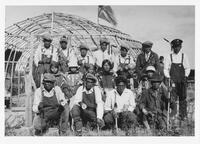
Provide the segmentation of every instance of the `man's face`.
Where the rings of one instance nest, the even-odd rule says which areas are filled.
[[[86,89],[89,90],[94,86],[94,82],[92,80],[88,79],[86,81]]]
[[[147,71],[148,78],[152,78],[152,77],[154,73],[153,71]]]
[[[104,70],[108,72],[109,70],[110,72],[110,65],[107,63],[106,62],[103,66]]]
[[[181,44],[180,46],[177,46],[172,49],[174,49],[174,53],[178,54],[181,48],[182,48]]]
[[[121,82],[117,84],[117,92],[121,95],[126,87],[125,83],[123,82]]]
[[[151,47],[147,47],[143,48],[144,53],[147,53],[147,55],[150,51],[151,53]]]
[[[124,48],[122,48],[121,51],[121,55],[122,57],[126,57],[127,53],[127,50]]]
[[[48,92],[51,91],[54,86],[54,82],[50,81],[44,81],[43,83],[44,87]]]
[[[107,48],[107,43],[101,43],[101,50],[104,52]]]
[[[53,74],[56,74],[58,72],[58,68],[55,66],[51,66],[51,70]]]
[[[65,42],[61,42],[60,45],[63,50],[65,50],[67,47],[67,43]]]
[[[152,87],[155,91],[156,90],[159,88],[160,84],[160,82],[152,82]]]
[[[50,49],[51,42],[49,41],[44,40],[44,47],[48,49],[49,47]]]
[[[82,57],[85,57],[87,53],[87,50],[85,49],[81,49],[80,52]]]

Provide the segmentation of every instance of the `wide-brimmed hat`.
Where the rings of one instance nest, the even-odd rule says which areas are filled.
[[[150,71],[155,72],[156,70],[154,66],[149,66],[146,68],[146,72]]]
[[[129,49],[129,45],[127,43],[123,42],[122,42],[120,46],[121,51],[123,49],[125,49],[127,52]]]
[[[89,50],[88,46],[85,44],[81,43],[78,48],[80,49],[78,50],[84,49]]]
[[[181,39],[175,39],[171,41],[171,46],[174,47],[180,46],[183,42]]]
[[[163,78],[160,74],[156,73],[154,73],[154,74],[150,80],[152,82],[162,82]]]
[[[42,36],[43,40],[43,41],[47,41],[52,42],[52,39],[50,34],[45,34]]]
[[[100,39],[100,44],[107,43],[105,44],[109,44],[110,43],[106,37],[104,37]]]
[[[146,41],[142,43],[142,47],[146,48],[147,47],[152,47],[153,46],[153,42],[149,41]]]
[[[60,43],[64,42],[67,43],[68,41],[68,36],[67,38],[64,34],[60,39]]]

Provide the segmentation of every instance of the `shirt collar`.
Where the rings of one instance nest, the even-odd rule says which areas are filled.
[[[88,92],[85,87],[84,87],[82,92],[91,93],[93,92],[94,88],[93,86]]]

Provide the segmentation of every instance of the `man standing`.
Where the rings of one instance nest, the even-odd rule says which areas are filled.
[[[61,72],[65,73],[66,72],[68,71],[68,64],[69,60],[68,62],[69,53],[69,49],[67,48],[68,42],[68,38],[66,36],[62,36],[60,39],[60,48],[58,50],[58,61],[60,65],[60,68]]]
[[[147,66],[149,66],[150,65],[155,67],[156,71],[160,70],[159,66],[159,62],[158,55],[151,50],[153,45],[153,43],[149,41],[147,41],[143,43],[142,46],[142,53],[137,57],[136,66],[136,70],[138,74],[139,80],[144,73],[145,73]]]
[[[186,94],[186,90],[187,78],[190,73],[190,67],[187,55],[184,53],[180,51],[182,47],[182,42],[184,42],[180,39],[174,39],[171,43],[172,53],[168,56],[166,58],[164,66],[164,73],[166,78],[170,79],[173,84],[175,84],[175,91],[178,97],[179,103],[179,115],[182,120],[187,116],[187,109]]]
[[[101,128],[104,124],[104,123],[102,119],[103,115],[103,103],[101,93],[100,87],[94,85],[97,81],[96,77],[93,75],[88,73],[86,77],[86,82],[84,86],[80,86],[77,91],[74,99],[74,103],[73,107],[71,111],[73,120],[74,120],[76,135],[81,136],[82,134],[82,130],[83,124],[84,124],[89,121],[90,122],[94,123],[95,125],[98,124]]]
[[[50,125],[55,124],[59,124],[60,120],[60,118],[62,118],[62,122],[60,126],[60,130],[64,132],[66,132],[68,122],[69,112],[69,107],[65,98],[64,99],[64,95],[61,90],[60,87],[56,86],[54,86],[55,81],[56,81],[55,77],[51,74],[49,73],[45,73],[44,75],[43,82],[43,86],[42,84],[40,88],[37,88],[34,95],[33,110],[36,114],[33,121],[33,125],[35,129],[35,133],[36,135],[40,135],[48,129]]]
[[[115,73],[117,71],[124,71],[128,72],[128,69],[130,65],[135,65],[135,62],[133,61],[133,57],[129,55],[128,56],[129,47],[126,43],[122,43],[120,47],[121,47],[120,51],[120,55],[117,57],[115,67],[114,65],[114,69]]]
[[[113,57],[112,53],[108,50],[109,42],[107,39],[108,38],[101,38],[100,41],[100,49],[94,52],[94,56],[96,60],[95,61],[96,64],[98,68],[101,68],[103,60],[107,59],[111,61],[113,63],[114,58]]]
[[[89,55],[88,52],[89,49],[87,45],[83,44],[80,44],[79,48],[80,50],[80,56],[78,56],[78,65],[80,66],[80,70],[83,74],[87,71],[85,70],[88,69],[89,65],[92,64],[94,65],[95,61],[94,63],[94,58]]]
[[[105,109],[104,119],[106,126],[113,129],[114,134],[116,134],[116,127],[114,128],[115,125],[119,125],[119,126],[121,129],[126,131],[126,135],[130,135],[130,134],[129,130],[134,127],[134,126],[136,123],[136,117],[133,112],[134,109],[136,105],[135,102],[136,95],[130,90],[126,88],[127,81],[124,77],[120,76],[121,77],[117,77],[116,80],[117,90],[113,90],[108,92],[107,97],[105,104],[104,111]]]
[[[50,35],[44,35],[43,38],[43,45],[39,45],[39,46],[35,53],[34,58],[34,63],[36,67],[36,71],[33,73],[36,84],[37,89],[39,87],[40,87],[41,80],[41,76],[42,74],[50,72],[50,65],[52,61],[58,61],[57,53],[55,49],[51,43],[52,43],[52,39]]]

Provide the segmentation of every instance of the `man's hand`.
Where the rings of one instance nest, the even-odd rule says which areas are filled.
[[[148,114],[147,110],[143,108],[142,111],[146,116]]]
[[[123,111],[128,111],[128,109],[129,105],[125,104],[123,107]]]
[[[104,121],[101,119],[97,118],[97,124],[98,124],[100,128],[104,127],[105,125]]]

